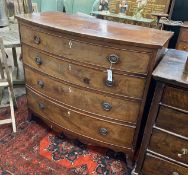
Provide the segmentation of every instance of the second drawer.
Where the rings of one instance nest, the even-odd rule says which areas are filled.
[[[169,131],[183,136],[188,138],[188,126],[187,128],[188,120],[188,113],[184,113],[177,110],[176,110],[166,107],[161,106],[159,112],[156,122],[156,126]]]
[[[87,112],[97,114],[95,115],[100,115],[114,119],[129,122],[134,124],[136,123],[139,112],[140,106],[140,102],[134,101],[125,100],[117,98],[110,97],[106,95],[98,94],[94,92],[89,91],[87,88],[81,88],[59,82],[55,79],[44,74],[26,67],[25,70],[26,78],[26,82],[27,86],[31,87],[38,91],[42,93],[63,103],[75,108],[80,109]]]
[[[121,96],[128,96],[136,98],[142,98],[144,92],[146,79],[141,77],[135,76],[131,76],[119,74],[113,72],[113,83],[107,82],[107,70],[103,69],[97,69],[84,66],[63,60],[62,58],[56,57],[32,48],[25,45],[23,45],[23,62],[28,65],[48,74],[56,77],[65,81],[69,82],[85,87],[98,90],[103,91]]]

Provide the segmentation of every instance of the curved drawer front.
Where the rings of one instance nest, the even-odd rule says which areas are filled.
[[[183,136],[188,138],[188,125],[187,127],[188,121],[188,113],[178,112],[180,111],[175,110],[165,107],[160,107],[160,108],[156,123],[156,126],[169,131]]]
[[[98,94],[94,92],[91,92],[86,89],[81,89],[78,87],[70,86],[69,84],[65,84],[57,81],[52,78],[37,71],[33,71],[33,70],[26,67],[25,66],[26,79],[26,83],[27,85],[44,94],[59,101],[76,108],[83,110],[87,112],[93,113],[98,115],[102,115],[108,117],[119,120],[124,121],[130,122],[135,124],[136,123],[139,112],[140,104],[139,102],[130,101],[106,96]]]
[[[45,118],[55,123],[72,132],[98,140],[102,142],[117,146],[128,148],[131,148],[135,128],[123,126],[124,125],[119,125],[115,123],[109,122],[102,120],[90,117],[78,112],[70,110],[69,109],[59,105],[35,93],[28,89],[27,90],[27,94],[29,107],[36,113],[44,118]]]
[[[182,162],[186,164],[188,164],[188,141],[183,139],[181,139],[175,136],[173,136],[167,133],[154,129],[152,135],[150,142],[150,144],[149,149],[156,152],[171,158],[178,161]]]
[[[122,96],[128,96],[138,98],[142,98],[144,90],[145,84],[145,78],[136,77],[123,75],[113,74],[113,83],[109,84],[107,80],[107,70],[102,70],[89,68],[78,65],[54,58],[46,54],[42,53],[37,50],[33,49],[30,47],[23,45],[23,53],[24,63],[48,74],[56,77],[65,81],[67,81],[84,87],[88,87],[94,89]]]
[[[143,175],[188,175],[188,168],[178,165],[174,163],[172,163],[163,159],[158,158],[152,155],[148,154],[145,159],[143,167],[142,172]]]
[[[134,51],[130,51],[111,48],[103,46],[98,46],[93,44],[76,41],[70,38],[66,38],[59,36],[51,35],[50,32],[44,33],[40,32],[41,28],[31,27],[20,25],[21,39],[22,42],[42,50],[45,51],[50,52],[56,55],[63,56],[70,59],[75,60],[79,62],[83,62],[102,67],[109,68],[111,64],[109,58],[113,64],[113,68],[118,70],[136,73],[147,74],[148,70],[148,66],[150,58],[150,54],[146,53],[141,53]]]

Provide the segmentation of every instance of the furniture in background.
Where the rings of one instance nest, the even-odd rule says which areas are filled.
[[[93,11],[92,14],[97,16],[99,18],[115,21],[119,22],[132,24],[144,26],[149,27],[153,27],[159,26],[159,21],[161,16],[168,16],[168,13],[167,15],[170,5],[170,0],[160,1],[162,0],[148,1],[146,5],[147,6],[138,7],[138,2],[135,0],[128,0],[128,9],[126,10],[126,14],[124,14],[120,13],[119,8],[119,6],[120,0],[113,0],[109,1],[109,12]],[[142,9],[143,7],[143,11]],[[156,16],[157,14],[157,18]]]
[[[144,18],[148,18],[151,19],[152,17],[151,13],[155,12],[158,13],[168,13],[169,8],[170,4],[170,1],[172,0],[151,0],[153,1],[148,1],[148,3],[146,7],[143,12],[143,16]],[[128,8],[126,12],[126,15],[130,16],[134,16],[134,13],[137,7],[137,0],[127,0],[128,4]],[[119,13],[117,9],[117,3],[119,3],[119,0],[112,0],[110,1],[109,2],[109,8],[111,13]]]
[[[188,22],[184,22],[184,23],[181,27],[178,39],[176,46],[176,49],[181,50],[188,51]]]
[[[166,18],[170,16],[168,14],[160,13],[154,13],[156,12],[150,14],[154,17],[156,17],[157,21],[156,19],[156,24],[157,28],[162,30],[163,25],[160,25],[160,22],[161,18]]]
[[[187,11],[188,7],[188,1],[186,0],[180,0],[182,1],[176,0],[174,6],[172,13],[172,15],[170,16],[172,16],[170,20],[177,21],[188,21],[188,15]],[[176,44],[178,39],[179,34],[181,25],[177,24],[179,25],[171,25],[171,22],[169,26],[167,21],[167,26],[165,23],[164,28],[164,30],[173,31],[174,33],[174,35],[172,39],[170,40],[169,44],[169,48],[176,48]]]
[[[113,21],[116,21],[124,23],[138,25],[142,26],[151,27],[152,25],[155,21],[154,19],[142,18],[137,18],[133,16],[131,16],[119,14],[112,13],[108,11],[92,11],[91,14],[99,18],[105,19]]]
[[[12,124],[13,132],[16,132],[16,126],[14,110],[14,104],[16,105],[14,94],[13,88],[12,77],[12,73],[10,68],[8,67],[6,54],[5,51],[3,43],[3,39],[1,37],[0,40],[0,48],[1,52],[0,57],[0,75],[1,73],[0,88],[8,87],[9,101],[10,104],[6,105],[0,105],[0,109],[10,107],[11,118],[10,119],[6,119],[0,120],[0,125],[8,124],[10,123]]]
[[[19,72],[20,74],[17,55],[16,48],[20,47],[20,40],[19,35],[18,26],[19,25],[10,23],[9,26],[10,27],[2,28],[0,30],[0,36],[3,38],[4,42],[4,46],[7,50],[7,48],[11,48],[12,49],[13,61],[14,65],[13,72],[13,81],[14,85],[23,85],[24,83],[23,76],[21,79]]]
[[[150,111],[145,130],[143,140],[135,170],[133,174],[156,175],[188,175],[188,126],[187,128],[188,120],[188,52],[173,50],[169,50],[156,69],[153,74],[154,78],[157,82],[155,93]]]
[[[28,105],[31,111],[45,121],[48,125],[56,130],[70,134],[83,141],[111,148],[117,151],[121,151],[126,153],[129,164],[131,166],[136,148],[142,119],[147,95],[153,69],[159,59],[172,36],[172,32],[169,32],[111,22],[104,23],[103,20],[86,18],[78,16],[48,12],[40,15],[34,14],[27,16],[21,15],[17,17],[19,23],[24,67],[25,71]]]

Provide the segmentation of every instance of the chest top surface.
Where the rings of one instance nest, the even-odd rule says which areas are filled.
[[[98,19],[88,17],[84,17],[57,12],[45,12],[43,13],[23,14],[17,16],[17,19],[22,22],[31,23],[40,27],[44,27],[55,31],[88,38],[91,39],[96,39],[101,40],[105,42],[113,42],[133,45],[136,46],[140,46],[148,48],[160,48],[164,46],[169,40],[173,34],[172,32],[162,31],[154,29],[133,25],[125,24],[114,22]]]
[[[154,78],[157,80],[184,87],[188,87],[188,52],[170,49],[171,50],[168,50],[166,54],[153,73]]]

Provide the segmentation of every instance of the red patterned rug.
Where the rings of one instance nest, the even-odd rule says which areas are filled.
[[[12,130],[10,125],[2,126],[0,128],[0,175],[52,175],[69,175],[73,174],[82,175],[128,175],[129,173],[125,161],[125,155],[121,153],[115,153],[111,150],[106,149],[98,147],[91,146],[87,146],[75,140],[71,140],[67,138],[63,135],[57,135],[50,130],[42,122],[36,121],[28,122],[28,114],[25,96],[18,98],[18,109],[16,113],[16,120],[18,128],[18,132],[15,134],[11,133]],[[4,110],[0,112],[0,119],[8,116],[9,112],[8,110]]]

